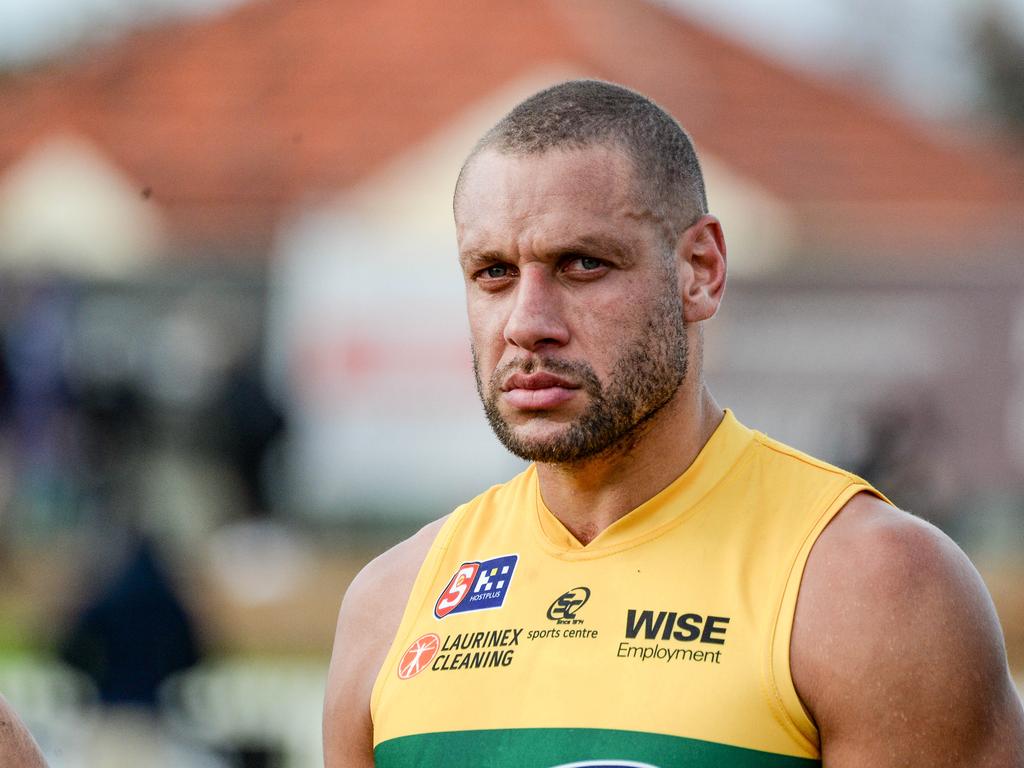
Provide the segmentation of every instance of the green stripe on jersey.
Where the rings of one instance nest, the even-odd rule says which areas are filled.
[[[575,728],[539,728],[535,729],[505,729],[428,733],[400,737],[383,742],[375,748],[375,768],[550,768],[583,762],[596,768],[635,765],[639,763],[659,768],[809,768],[820,766],[820,761],[765,752],[694,739],[633,731]]]

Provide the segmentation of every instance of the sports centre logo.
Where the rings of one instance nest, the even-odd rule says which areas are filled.
[[[463,562],[437,599],[434,609],[434,614],[437,619],[442,619],[450,614],[464,613],[474,611],[501,608],[504,602],[518,561],[518,555],[513,554],[482,561]]]
[[[583,623],[582,620],[576,618],[576,614],[590,598],[591,592],[588,587],[578,586],[560,595],[549,607],[546,615],[549,620],[555,621],[559,624],[576,624]]]
[[[405,680],[414,677],[426,668],[437,653],[440,647],[440,639],[438,635],[433,633],[428,633],[415,640],[399,660],[397,672],[399,678]]]

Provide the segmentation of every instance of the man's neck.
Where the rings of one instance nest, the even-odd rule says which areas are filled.
[[[641,432],[625,450],[614,450],[588,461],[571,464],[537,464],[541,494],[545,504],[577,540],[586,545],[607,527],[667,487],[689,467],[722,420],[723,412],[703,385],[698,392],[687,392],[685,388],[643,427]]]

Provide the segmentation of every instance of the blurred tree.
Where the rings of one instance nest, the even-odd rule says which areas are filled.
[[[1011,23],[1005,10],[991,5],[980,15],[972,36],[972,46],[976,56],[976,65],[980,71],[986,89],[985,100],[990,108],[1006,122],[1008,127],[1017,135],[1024,138],[1024,34]]]

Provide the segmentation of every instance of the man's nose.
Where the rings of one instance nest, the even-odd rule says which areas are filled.
[[[555,279],[541,263],[523,266],[514,291],[512,306],[505,325],[504,336],[507,343],[532,352],[547,346],[562,346],[569,342],[569,332],[562,313],[561,299]]]

